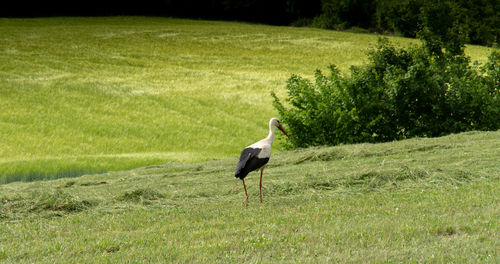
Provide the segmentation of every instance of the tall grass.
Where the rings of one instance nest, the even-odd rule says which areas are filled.
[[[317,68],[325,68],[332,62],[345,72],[351,65],[359,65],[365,61],[365,53],[377,40],[377,36],[302,28],[278,27],[237,23],[137,17],[85,18],[63,18],[0,19],[0,181],[5,182],[22,179],[74,176],[84,173],[123,169],[172,161],[193,162],[237,155],[241,148],[267,135],[267,120],[276,114],[271,104],[270,90],[283,96],[285,80],[293,73],[308,77]],[[487,49],[479,47],[468,48],[475,59],[484,60]],[[391,38],[401,45],[410,45],[411,40],[399,38]]]

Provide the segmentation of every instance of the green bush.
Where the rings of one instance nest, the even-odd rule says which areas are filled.
[[[318,145],[334,145],[344,143],[371,142],[382,142],[420,136],[439,136],[451,133],[473,130],[495,130],[500,128],[500,51],[493,52],[484,66],[471,65],[470,59],[464,55],[462,45],[457,51],[454,45],[446,45],[434,38],[429,38],[424,41],[424,45],[406,50],[392,46],[386,41],[381,41],[377,49],[369,53],[369,64],[351,68],[350,75],[341,75],[335,66],[331,66],[329,75],[325,75],[317,69],[314,83],[294,74],[287,82],[288,97],[285,104],[273,93],[274,105],[278,112],[283,123],[287,124],[291,135],[291,144],[296,147],[304,147]],[[441,52],[436,52],[436,46],[440,47]]]

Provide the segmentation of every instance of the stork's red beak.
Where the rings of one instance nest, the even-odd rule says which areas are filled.
[[[278,127],[289,139],[289,136],[284,129],[281,124],[278,124],[277,128]]]

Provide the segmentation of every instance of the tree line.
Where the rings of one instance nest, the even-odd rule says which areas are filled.
[[[407,37],[417,37],[422,21],[432,19],[431,23],[436,25],[453,23],[460,32],[466,43],[494,46],[498,46],[500,38],[500,0],[478,0],[474,1],[464,0],[143,0],[139,1],[129,0],[82,0],[72,1],[50,0],[18,0],[0,8],[0,16],[5,17],[28,16],[68,16],[139,15],[169,16],[186,18],[243,21],[279,25],[309,26],[328,29],[345,30],[351,29],[389,34],[395,34]]]
[[[407,37],[416,37],[422,24],[425,20],[435,27],[453,24],[467,43],[484,45],[497,46],[500,38],[500,0],[479,0],[475,1],[463,0],[377,0],[373,1],[359,0],[321,0],[321,14],[308,21],[313,26],[323,28],[344,30],[354,27],[385,33],[395,33]]]

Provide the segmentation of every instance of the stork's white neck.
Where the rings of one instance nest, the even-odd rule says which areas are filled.
[[[270,120],[269,127],[269,133],[267,137],[247,147],[252,148],[256,148],[261,149],[261,150],[257,156],[257,158],[269,158],[271,154],[272,150],[272,145],[274,138],[275,131],[276,125],[272,121],[274,120]]]
[[[269,126],[269,133],[268,135],[264,140],[268,141],[271,145],[272,144],[274,139],[275,130],[276,126],[274,126],[270,121]]]

